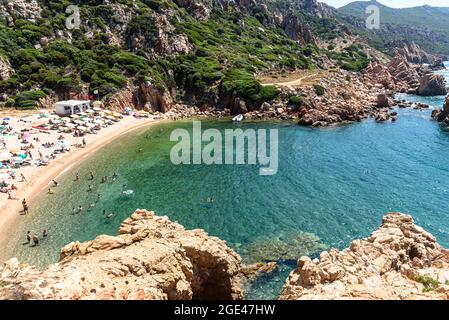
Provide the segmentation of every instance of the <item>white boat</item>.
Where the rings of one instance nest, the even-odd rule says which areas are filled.
[[[234,122],[241,122],[243,120],[244,116],[241,114],[238,115],[231,120]]]

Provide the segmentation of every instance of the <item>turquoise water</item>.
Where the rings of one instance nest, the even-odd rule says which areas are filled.
[[[186,121],[156,125],[121,138],[87,160],[78,168],[63,175],[54,195],[42,194],[39,201],[17,229],[17,234],[6,251],[6,256],[16,256],[22,261],[43,266],[57,261],[59,248],[70,241],[91,239],[100,234],[116,234],[119,224],[137,208],[146,208],[167,216],[189,228],[203,228],[211,234],[226,240],[248,263],[263,260],[281,260],[280,270],[247,286],[247,298],[274,298],[279,292],[289,272],[295,265],[295,258],[303,253],[314,256],[327,247],[346,248],[353,239],[368,236],[379,224],[385,212],[398,211],[412,214],[417,223],[435,235],[442,245],[449,246],[449,168],[447,164],[449,153],[449,132],[430,119],[430,110],[400,109],[398,123],[377,123],[371,120],[338,127],[315,129],[300,127],[294,124],[271,122],[243,123],[239,128],[279,128],[279,172],[273,176],[259,176],[256,166],[210,166],[202,165],[174,166],[169,159],[169,152],[174,143],[169,141],[170,132],[178,127],[191,130],[192,122]],[[21,244],[27,229],[38,232],[49,227],[50,235],[39,247],[31,248]],[[226,121],[202,121],[203,128],[236,128]],[[106,175],[111,176],[116,170],[120,177],[114,182],[100,183],[99,177]],[[440,106],[443,97],[422,100],[435,106]],[[72,215],[72,208],[81,205],[85,208],[84,213]],[[95,171],[96,178],[94,183],[86,179],[90,170]],[[110,221],[102,215],[103,210],[116,213]],[[75,171],[80,171],[81,182],[73,182]],[[122,190],[135,190],[132,196],[122,196]],[[408,95],[407,100],[424,99]],[[88,184],[92,184],[93,192],[87,192]],[[208,202],[207,197],[212,197],[214,201]],[[98,192],[102,197],[97,201]]]

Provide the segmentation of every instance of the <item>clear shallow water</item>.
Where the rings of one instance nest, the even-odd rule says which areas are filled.
[[[326,247],[346,248],[353,239],[368,236],[380,223],[382,215],[390,211],[399,211],[412,214],[417,223],[435,235],[442,245],[449,246],[449,168],[447,164],[449,153],[449,132],[430,120],[430,110],[400,109],[398,122],[380,124],[370,120],[345,126],[320,129],[303,128],[293,124],[261,122],[241,124],[241,128],[279,128],[279,173],[274,176],[259,176],[255,166],[207,166],[203,165],[173,166],[169,159],[169,152],[174,143],[169,142],[169,135],[174,128],[192,129],[191,121],[157,125],[126,136],[109,145],[76,168],[59,178],[60,185],[54,195],[41,194],[39,202],[32,207],[32,213],[17,227],[17,232],[1,257],[17,256],[20,260],[43,267],[57,261],[60,248],[69,242],[89,240],[100,234],[116,234],[119,224],[137,208],[146,208],[167,216],[189,228],[203,228],[211,234],[227,240],[229,245],[242,255],[245,262],[283,258],[279,271],[248,285],[247,298],[274,298],[279,292],[288,274],[295,265],[295,258],[302,254],[315,255]],[[48,227],[51,236],[34,249],[22,244],[26,231],[40,232]],[[445,97],[426,98],[411,96],[403,96],[406,100],[419,101],[440,107]],[[215,127],[222,130],[236,127],[226,121],[203,121],[203,128]],[[111,175],[115,170],[120,174],[117,182],[99,183],[100,176]],[[72,208],[82,205],[86,210],[82,214],[72,215]],[[90,170],[94,170],[97,178],[94,184],[86,179]],[[110,221],[102,214],[103,210],[116,213]],[[134,190],[134,196],[126,197],[120,193],[127,189]],[[82,178],[81,182],[72,182],[77,170]],[[214,203],[207,203],[207,197],[213,197]],[[94,189],[87,193],[89,183]],[[292,252],[292,257],[286,256],[285,252]],[[98,192],[102,197],[97,201]]]

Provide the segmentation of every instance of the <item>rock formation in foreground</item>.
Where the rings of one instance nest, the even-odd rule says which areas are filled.
[[[432,113],[432,118],[437,121],[447,125],[449,124],[449,96],[446,96],[444,106],[443,104],[443,109],[439,109],[439,108],[433,110]]]
[[[59,263],[52,265],[44,271],[38,271],[33,267],[21,264],[15,259],[8,261],[0,270],[0,299],[165,299],[242,299],[242,291],[240,287],[241,259],[237,254],[226,246],[225,242],[215,237],[208,236],[203,230],[185,230],[181,225],[172,222],[166,217],[156,217],[153,212],[138,210],[121,224],[118,236],[99,236],[94,240],[82,243],[74,242],[64,247],[61,251]]]
[[[287,280],[280,298],[284,300],[297,299],[449,299],[449,252],[441,247],[432,235],[415,225],[411,216],[398,213],[390,213],[385,216],[379,229],[366,239],[353,241],[349,248],[339,251],[335,249],[321,253],[320,259],[312,260],[306,256],[299,259],[297,269],[291,273]]]

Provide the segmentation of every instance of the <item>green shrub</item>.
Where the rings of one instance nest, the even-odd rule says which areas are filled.
[[[325,88],[322,86],[318,84],[315,84],[314,87],[315,93],[319,96],[323,96],[325,93]]]
[[[422,284],[423,284],[424,287],[423,292],[430,292],[438,288],[439,284],[440,285],[439,281],[436,280],[428,276],[418,276],[416,280],[418,282]]]
[[[276,98],[279,94],[279,90],[274,86],[262,86],[261,90],[260,90],[258,99],[261,101],[270,101]]]
[[[290,104],[294,105],[298,107],[302,106],[304,102],[304,98],[301,96],[291,96],[289,99],[289,104]]]
[[[19,109],[32,109],[36,107],[36,104],[39,99],[45,97],[47,94],[41,90],[34,90],[30,91],[24,91],[19,94],[16,98],[15,101],[15,107]]]

